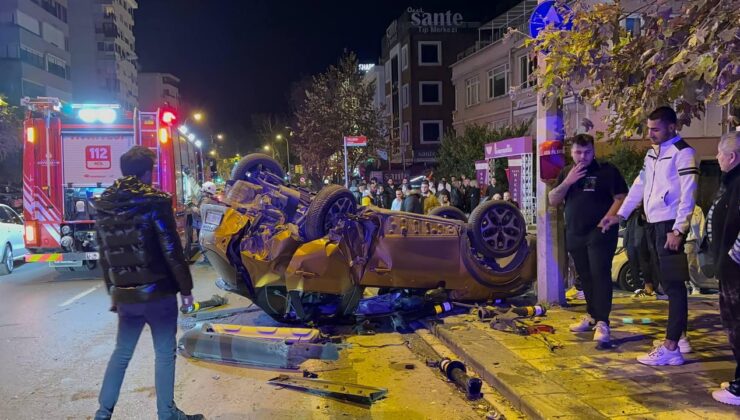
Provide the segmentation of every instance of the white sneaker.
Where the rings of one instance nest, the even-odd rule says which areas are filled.
[[[569,327],[570,331],[575,332],[584,332],[592,330],[594,328],[595,322],[590,315],[584,315],[580,322],[573,323]]]
[[[602,343],[606,343],[610,342],[610,327],[603,321],[598,321],[593,329],[594,331],[593,341],[601,342]]]
[[[740,396],[737,396],[728,389],[721,389],[712,392],[712,397],[717,401],[726,404],[736,406],[740,406]]]
[[[693,351],[691,344],[686,336],[682,336],[679,340],[677,344],[681,354],[685,354],[690,353]],[[657,339],[653,343],[654,347],[664,344],[664,340]]]
[[[651,352],[644,356],[637,357],[638,362],[646,365],[655,366],[671,365],[672,366],[682,365],[685,362],[678,347],[673,351],[668,350],[663,344],[654,348]]]
[[[655,294],[656,300],[665,300],[665,301],[669,300],[669,299],[668,295],[664,294],[657,293]]]

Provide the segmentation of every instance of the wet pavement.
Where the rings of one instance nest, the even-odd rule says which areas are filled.
[[[58,273],[43,264],[24,264],[8,276],[0,277],[0,369],[3,379],[0,383],[0,419],[86,419],[91,417],[97,407],[97,395],[108,358],[113,349],[116,329],[116,316],[108,311],[109,299],[103,288],[100,271],[85,273]],[[409,419],[481,419],[492,408],[486,400],[470,402],[434,368],[427,367],[425,361],[436,354],[414,334],[403,335],[393,332],[382,332],[372,336],[353,336],[346,338],[354,347],[341,351],[339,361],[308,360],[302,367],[318,373],[321,379],[359,383],[389,389],[388,397],[373,404],[370,408],[269,385],[265,382],[285,371],[229,366],[177,357],[176,402],[187,412],[201,412],[211,419],[332,419],[336,418]],[[153,371],[154,358],[150,333],[145,329],[129,367],[114,418],[127,419],[152,419],[156,417]],[[221,292],[214,286],[215,274],[208,266],[196,265],[191,268],[195,278],[194,297],[202,300]],[[239,322],[260,325],[275,325],[274,321],[261,312],[240,316]],[[249,300],[229,294],[231,307],[248,306]]]
[[[681,366],[650,367],[639,364],[634,358],[650,351],[654,339],[663,339],[667,315],[667,302],[650,299],[635,299],[624,293],[615,293],[612,317],[612,345],[602,348],[592,341],[593,332],[575,334],[568,331],[568,325],[581,319],[585,311],[585,301],[573,301],[571,307],[550,309],[545,316],[537,319],[538,324],[555,326],[555,334],[543,334],[550,344],[562,346],[551,351],[541,335],[521,336],[491,329],[488,322],[482,322],[475,316],[465,314],[445,318],[444,323],[434,326],[433,332],[486,380],[496,388],[517,408],[530,418],[635,419],[669,418],[674,419],[740,419],[740,408],[721,404],[711,399],[711,391],[718,389],[721,382],[733,378],[735,365],[729,345],[720,325],[717,295],[689,296],[689,337],[694,351],[685,355],[686,363]]]

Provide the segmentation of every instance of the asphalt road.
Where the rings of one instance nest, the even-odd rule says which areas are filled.
[[[43,264],[25,264],[0,279],[0,419],[90,419],[97,407],[97,396],[107,361],[114,347],[117,317],[108,311],[109,302],[99,271],[87,273],[58,273]],[[371,336],[358,336],[347,338],[354,346],[342,351],[337,362],[308,360],[302,367],[320,373],[320,378],[389,388],[388,397],[367,408],[269,385],[265,382],[283,372],[221,365],[177,357],[176,402],[187,412],[201,412],[211,419],[305,419],[341,418],[406,419],[480,419],[489,408],[484,401],[469,402],[434,369],[427,367],[423,361],[429,357],[423,343],[415,342],[415,334],[405,335],[390,332]],[[145,328],[129,367],[114,418],[127,419],[155,419],[156,410],[153,374],[154,359],[150,334]],[[206,299],[220,291],[214,286],[215,273],[207,266],[192,266],[195,299]],[[238,320],[249,324],[275,324],[268,316],[258,312]],[[228,295],[232,307],[249,306],[249,301],[239,296]],[[413,369],[401,367],[413,363]]]

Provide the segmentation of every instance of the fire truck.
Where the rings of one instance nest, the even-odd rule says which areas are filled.
[[[24,239],[27,252],[25,262],[46,262],[59,271],[82,271],[94,269],[99,258],[98,245],[94,226],[96,213],[93,200],[121,176],[119,157],[135,145],[148,147],[157,154],[153,179],[154,187],[171,194],[179,232],[189,255],[192,242],[190,206],[195,192],[196,174],[203,169],[199,163],[200,150],[176,130],[177,114],[173,108],[165,106],[151,112],[122,112],[118,105],[100,104],[62,104],[58,98],[39,97],[34,99],[24,98],[22,102],[27,110],[23,126],[23,195]]]

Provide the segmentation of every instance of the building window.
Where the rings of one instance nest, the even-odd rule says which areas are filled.
[[[46,91],[44,86],[32,82],[24,79],[22,81],[22,96],[35,97],[41,97],[46,96]]]
[[[440,143],[442,136],[442,120],[421,120],[420,123],[420,131],[421,135],[420,137],[421,143]]]
[[[402,87],[402,108],[407,108],[409,105],[409,85],[405,83]]]
[[[386,81],[391,82],[391,72],[392,60],[388,60],[385,64],[385,79]]]
[[[19,26],[37,35],[41,36],[40,24],[38,20],[18,10],[16,13],[16,21]]]
[[[491,99],[506,95],[509,89],[508,80],[508,73],[506,64],[496,67],[488,72],[488,99]]]
[[[392,108],[391,95],[386,95],[385,100],[385,107],[386,115],[390,115],[392,111]]]
[[[421,41],[418,43],[419,57],[419,66],[433,66],[442,64],[442,60],[441,41]]]
[[[625,28],[633,37],[637,37],[641,34],[641,30],[642,24],[640,16],[633,15],[633,16],[628,17],[624,20],[624,24]]]
[[[427,82],[419,82],[419,99],[420,97],[419,103],[422,105],[440,105],[442,102],[442,81],[429,81]]]
[[[465,80],[466,92],[466,106],[468,107],[479,104],[479,77],[475,75],[475,77]]]
[[[519,61],[520,67],[520,86],[523,88],[527,88],[532,87],[536,85],[536,80],[531,79],[530,76],[534,73],[536,66],[536,60],[531,59],[529,55],[525,55],[520,57]]]
[[[400,143],[403,147],[403,145],[407,145],[409,144],[411,135],[410,130],[410,124],[407,122],[403,124],[403,128],[401,132],[401,141]]]
[[[41,52],[21,44],[21,48],[20,55],[22,61],[42,69],[45,69],[45,61],[42,53]]]
[[[409,58],[408,45],[403,45],[401,49],[401,58],[402,70],[406,70],[408,68]]]
[[[62,78],[67,78],[67,70],[66,72],[67,65],[65,61],[61,59],[50,54],[47,54],[47,71],[58,76]]]

